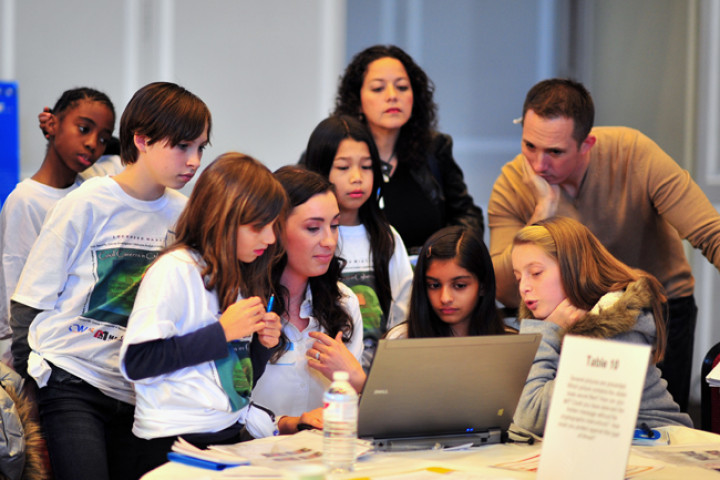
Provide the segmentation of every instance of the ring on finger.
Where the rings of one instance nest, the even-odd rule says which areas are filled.
[[[319,361],[320,352],[318,352],[320,351],[316,352],[315,357],[315,359]]]

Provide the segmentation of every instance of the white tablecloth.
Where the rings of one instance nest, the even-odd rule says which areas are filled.
[[[521,444],[499,444],[458,451],[436,451],[430,450],[395,453],[375,453],[367,455],[357,462],[354,472],[340,475],[328,475],[328,479],[340,479],[344,480],[362,477],[366,478],[411,471],[429,467],[443,467],[463,472],[473,472],[473,478],[494,479],[535,479],[535,473],[516,471],[492,467],[491,465],[526,458],[540,453],[542,442],[533,445]],[[720,479],[720,473],[696,466],[667,462],[642,455],[642,450],[655,447],[632,447],[628,465],[656,465],[664,468],[641,475],[639,479],[693,480],[710,479]],[[244,475],[242,466],[217,472],[170,462],[144,475],[143,480],[164,480],[248,478],[261,478]],[[708,445],[717,444],[720,451],[720,436],[707,432],[680,427],[665,427],[669,434],[672,447],[684,445]],[[283,479],[283,471],[278,469],[276,478]],[[253,442],[268,441],[264,439]]]

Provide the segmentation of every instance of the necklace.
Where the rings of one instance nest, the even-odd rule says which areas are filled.
[[[381,164],[381,170],[383,177],[384,182],[387,183],[389,182],[391,173],[393,168],[391,162],[395,156],[395,150],[387,160],[380,160]]]

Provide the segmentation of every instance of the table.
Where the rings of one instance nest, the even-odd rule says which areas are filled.
[[[495,464],[513,461],[540,453],[542,445],[539,441],[536,445],[518,444],[498,444],[457,451],[430,450],[407,452],[374,453],[357,462],[355,471],[350,473],[328,475],[328,479],[337,480],[348,480],[359,477],[372,478],[379,476],[412,471],[429,467],[444,467],[459,471],[472,472],[476,478],[515,479],[534,479],[536,474],[532,472],[523,472],[490,467]],[[632,447],[629,461],[629,465],[658,465],[664,468],[641,475],[638,479],[644,480],[711,479],[720,480],[720,473],[695,466],[667,462],[642,455],[642,450],[659,447]],[[216,472],[170,462],[142,476],[143,480],[192,480],[239,478],[283,478],[283,472],[279,470],[276,477],[259,477],[245,476],[240,467]],[[689,445],[716,445],[720,451],[720,435],[683,427],[669,426],[662,429],[668,431],[672,446]]]

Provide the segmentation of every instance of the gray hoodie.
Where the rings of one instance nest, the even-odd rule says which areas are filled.
[[[567,331],[553,323],[532,319],[522,319],[520,333],[540,333],[542,338],[513,419],[514,424],[539,436],[543,435],[553,391],[563,337],[565,333],[637,344],[654,345],[656,333],[655,323],[650,306],[650,294],[645,278],[629,284],[625,291],[607,293],[594,308]],[[667,390],[667,382],[661,378],[661,372],[650,359],[647,371],[636,425],[644,423],[652,428],[668,425],[681,425],[693,428],[691,418],[681,411]]]

